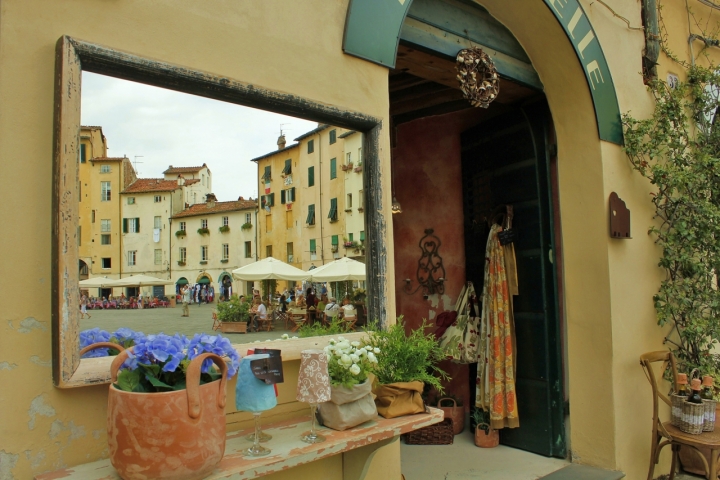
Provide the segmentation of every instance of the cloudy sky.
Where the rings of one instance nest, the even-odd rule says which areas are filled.
[[[102,126],[108,145],[108,156],[117,157],[126,156],[132,161],[137,160],[136,168],[140,177],[157,179],[168,166],[197,166],[206,163],[213,174],[213,191],[221,201],[235,200],[240,196],[257,198],[257,166],[251,159],[276,149],[281,124],[290,145],[294,138],[316,127],[316,123],[276,114],[86,72],[82,73],[82,125]]]

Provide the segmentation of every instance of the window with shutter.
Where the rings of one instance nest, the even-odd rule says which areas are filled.
[[[309,154],[314,152],[314,140],[309,140],[307,144],[307,153]]]
[[[80,147],[80,163],[86,163],[86,144],[81,144]]]
[[[314,239],[310,239],[310,252],[311,254],[315,254],[316,252],[316,240]]]
[[[315,223],[315,205],[311,203],[308,207],[308,215],[306,221],[307,225],[314,225]]]
[[[264,171],[264,173],[262,177],[263,180],[267,180],[267,181],[271,180],[271,166],[265,166]]]
[[[363,242],[365,241],[365,233],[366,232],[362,231],[360,233],[360,241]]]
[[[337,221],[337,198],[332,198],[330,204],[330,210],[328,216],[331,222],[332,221]]]
[[[336,130],[334,129],[329,132],[329,144],[333,144],[336,143],[337,139],[336,134]]]
[[[270,193],[272,194],[269,194],[269,206],[274,206],[274,193]]]
[[[339,236],[337,235],[333,235],[331,240],[331,244],[334,246],[340,245],[339,244]]]
[[[330,179],[335,179],[337,176],[337,162],[336,158],[332,158],[330,161]]]
[[[308,167],[308,186],[310,187],[314,186],[314,166],[310,166],[312,167]]]
[[[291,159],[286,159],[288,160],[285,160],[284,168],[282,172],[283,174],[287,175],[292,173],[292,170]]]
[[[286,190],[281,190],[281,204],[285,204],[286,202]]]

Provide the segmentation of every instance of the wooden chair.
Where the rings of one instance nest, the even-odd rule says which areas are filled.
[[[218,319],[217,313],[214,311],[212,313],[213,324],[212,329],[215,331],[219,330],[222,322]]]
[[[658,461],[661,450],[667,445],[671,445],[672,453],[671,469],[669,480],[673,480],[676,472],[678,461],[678,454],[681,446],[693,449],[701,459],[706,473],[706,479],[718,479],[718,457],[720,453],[720,430],[694,435],[683,432],[669,421],[663,423],[659,418],[659,398],[669,406],[671,406],[671,402],[667,395],[660,392],[657,378],[661,379],[668,366],[671,370],[673,385],[677,385],[677,368],[674,355],[667,351],[658,351],[641,355],[640,362],[652,387],[653,395],[653,424],[651,454],[648,476],[648,480],[653,480],[654,469]],[[699,448],[710,449],[710,464]],[[652,364],[661,362],[662,366],[657,377]]]
[[[345,324],[348,330],[356,331],[356,329],[355,325],[358,319],[357,314],[356,316],[350,317],[344,317],[343,315],[343,321]]]
[[[291,331],[296,332],[300,328],[306,323],[308,318],[307,314],[303,315],[299,314],[291,314],[290,317],[294,325]]]

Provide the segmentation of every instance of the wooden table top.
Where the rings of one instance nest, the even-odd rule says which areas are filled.
[[[720,449],[720,422],[716,422],[714,431],[710,432],[703,432],[702,434],[696,435],[683,432],[677,427],[670,422],[664,422],[663,425],[669,434],[674,438],[690,445],[698,447],[708,447],[712,449]]]

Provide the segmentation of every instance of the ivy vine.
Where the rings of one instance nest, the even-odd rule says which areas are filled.
[[[675,353],[684,372],[697,367],[703,374],[720,375],[720,355],[712,353],[720,338],[720,293],[717,276],[720,272],[720,115],[716,116],[720,102],[720,76],[714,67],[687,65],[688,79],[672,89],[660,79],[650,82],[648,87],[655,100],[655,111],[650,119],[638,120],[627,114],[623,116],[626,152],[634,168],[655,186],[652,194],[656,223],[649,230],[662,250],[659,266],[665,270],[666,275],[654,300],[659,325],[672,327],[665,341]]]

